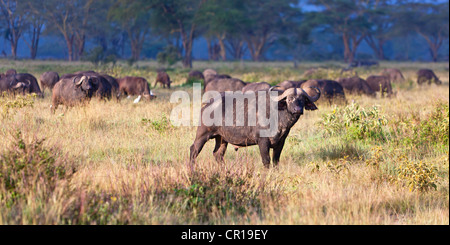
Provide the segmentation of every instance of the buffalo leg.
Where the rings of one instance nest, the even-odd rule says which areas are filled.
[[[226,150],[227,148],[228,142],[224,141],[223,141],[222,137],[217,137],[216,139],[216,143],[213,154],[217,162],[222,163],[224,162],[223,158]]]
[[[258,144],[259,147],[262,160],[263,163],[266,168],[269,168],[270,166],[270,144],[268,140],[261,140]]]
[[[208,134],[199,132],[197,132],[197,136],[193,144],[190,148],[190,163],[193,164],[198,155],[201,151],[204,145],[208,140],[209,138]]]
[[[273,162],[274,166],[276,166],[278,165],[281,153],[284,146],[285,140],[285,138],[281,140],[278,145],[275,146],[273,150]]]

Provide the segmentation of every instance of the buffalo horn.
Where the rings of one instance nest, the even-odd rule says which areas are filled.
[[[304,89],[300,88],[297,88],[297,92],[298,94],[302,94],[307,97],[309,101],[313,102],[317,101],[320,97],[321,94],[320,89],[319,89],[316,87],[308,87]],[[317,94],[315,96],[311,96],[310,94],[314,94],[313,93]]]

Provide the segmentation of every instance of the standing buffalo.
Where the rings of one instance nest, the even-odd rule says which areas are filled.
[[[313,79],[305,82],[301,84],[301,88],[315,87],[320,89],[324,99],[327,99],[330,105],[334,102],[342,103],[346,103],[346,99],[344,89],[342,85],[337,82],[332,80],[317,79]]]
[[[161,83],[164,89],[167,86],[170,90],[170,86],[171,82],[169,75],[165,72],[163,71],[159,71],[157,74],[157,76],[155,82],[154,87],[156,87],[157,83]]]
[[[420,69],[417,73],[417,83],[420,85],[426,83],[430,84],[434,82],[435,83],[439,85],[443,83],[442,82],[431,69]]]
[[[205,92],[210,91],[216,91],[220,92],[231,91],[242,91],[242,90],[247,84],[244,82],[238,79],[234,78],[225,78],[221,79],[215,79],[208,83],[205,88],[204,90]]]
[[[204,82],[205,78],[202,72],[201,72],[197,70],[193,70],[189,72],[188,77],[188,81],[191,80],[203,80]]]
[[[303,83],[307,81],[307,80],[294,81],[288,80],[286,81],[284,81],[278,84],[277,87],[279,87],[285,90],[291,88],[300,88]]]
[[[53,71],[49,71],[44,73],[40,76],[40,81],[42,89],[43,93],[47,87],[50,91],[51,91],[56,83],[58,82],[60,78],[58,73]]]
[[[42,93],[36,78],[32,75],[28,73],[18,73],[20,74],[11,75],[12,77],[13,75],[18,82],[22,82],[29,85],[25,91],[30,94],[34,93],[38,96],[42,98],[44,97],[43,93]]]
[[[94,88],[94,92],[93,96],[95,96],[102,99],[110,99],[113,94],[113,88],[109,81],[103,76],[93,71],[80,71],[73,74],[66,74],[61,77],[61,79],[64,78],[72,78],[76,76],[81,76],[83,75],[88,77],[92,83]]]
[[[147,99],[150,100],[156,97],[151,91],[149,87],[149,85],[146,79],[141,77],[134,77],[126,76],[128,77],[121,78],[117,80],[117,81],[119,85],[119,95],[124,94],[130,96],[136,96],[137,94],[138,98],[135,101],[135,103],[139,102],[139,101],[142,96]]]
[[[357,76],[352,76],[354,77],[344,78],[339,78],[337,82],[342,85],[345,90],[352,94],[356,94],[359,95],[364,94],[369,96],[374,97],[376,96],[376,92],[372,90],[368,83],[363,79]]]
[[[259,82],[257,83],[249,83],[242,88],[242,92],[244,93],[248,91],[254,91],[254,92],[262,90],[267,90],[272,86],[268,83],[266,82]]]
[[[214,70],[210,69],[206,69],[203,73],[204,77],[204,88],[206,91],[206,87],[208,84],[209,83],[215,80],[220,79],[232,78],[231,76],[224,74],[219,74]]]
[[[386,94],[388,98],[389,97],[393,94],[392,86],[389,77],[383,76],[371,75],[373,76],[369,76],[366,80],[371,89],[376,92],[381,92],[381,95],[383,98]]]
[[[51,112],[54,113],[57,108],[60,104],[66,105],[67,107],[85,103],[90,100],[96,90],[95,84],[89,76],[83,75],[76,75],[72,76],[65,76],[57,83],[55,85],[52,91],[52,99]]]
[[[28,82],[20,82],[14,77],[16,76],[4,76],[0,77],[0,95],[4,92],[11,93],[15,95],[16,93],[20,93],[25,94],[26,91],[29,90],[30,83]]]
[[[391,82],[401,82],[405,81],[405,79],[402,73],[399,69],[391,68],[387,68],[383,70],[381,75],[385,76],[389,78]]]
[[[271,88],[265,96],[266,107],[261,109],[259,106],[255,110],[256,115],[263,112],[263,117],[256,116],[255,121],[257,123],[251,125],[248,123],[250,119],[250,112],[249,108],[256,106],[260,94],[258,93],[250,99],[243,100],[243,105],[239,108],[243,114],[243,120],[247,125],[237,125],[237,115],[238,109],[232,109],[232,115],[226,115],[226,94],[222,93],[219,99],[220,105],[216,101],[208,103],[201,110],[202,116],[205,110],[210,110],[213,108],[218,108],[221,115],[219,124],[212,124],[212,126],[208,126],[204,124],[204,119],[201,120],[201,126],[197,127],[196,137],[190,149],[190,163],[193,164],[204,145],[209,139],[215,139],[216,143],[213,154],[217,162],[222,162],[228,143],[240,147],[245,147],[254,145],[258,145],[264,166],[270,168],[270,149],[273,148],[273,154],[272,161],[275,166],[278,164],[283,147],[291,128],[298,120],[305,110],[315,110],[318,108],[313,104],[320,98],[320,91],[316,88],[291,88],[285,91],[276,91],[279,95],[274,97],[270,96]],[[271,119],[269,106],[272,102],[278,105],[276,109],[278,120],[270,123],[263,123],[260,118]],[[227,125],[226,121],[226,117],[234,119],[232,125]],[[265,135],[263,130],[268,130],[273,133]]]

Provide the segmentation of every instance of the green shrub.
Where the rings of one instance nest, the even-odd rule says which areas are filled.
[[[143,125],[145,125],[149,126],[151,129],[155,130],[160,133],[162,133],[168,131],[168,130],[173,128],[173,126],[172,126],[169,118],[164,114],[163,114],[160,119],[155,120],[144,118],[143,117],[141,121]]]
[[[8,149],[0,155],[0,199],[6,198],[10,204],[20,198],[25,198],[28,194],[33,193],[49,194],[56,188],[58,180],[68,179],[73,175],[75,168],[69,165],[67,161],[58,152],[58,150],[44,147],[43,143],[46,139],[35,139],[29,143],[24,140],[21,131],[17,131],[14,136],[14,144]]]
[[[322,119],[319,123],[330,135],[342,134],[349,139],[372,139],[386,141],[387,132],[384,128],[387,124],[387,120],[384,115],[381,115],[377,106],[374,106],[370,108],[364,108],[355,103],[342,108],[335,107],[332,113],[322,115]]]
[[[409,187],[410,192],[415,190],[423,192],[432,189],[436,189],[437,171],[436,167],[432,166],[425,162],[420,161],[419,163],[410,161],[405,157],[400,157],[400,165],[398,168],[397,183],[404,184]]]
[[[2,112],[1,113],[3,117],[6,117],[15,113],[18,109],[26,107],[33,107],[34,105],[34,99],[36,98],[36,94],[28,94],[25,96],[17,96],[13,97],[9,96],[6,92],[2,92],[4,93],[0,96],[0,108],[2,108]]]

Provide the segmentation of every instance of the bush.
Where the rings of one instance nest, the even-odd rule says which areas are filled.
[[[423,192],[423,191],[427,191],[431,189],[436,189],[437,171],[436,167],[430,165],[425,162],[420,161],[419,163],[410,161],[404,157],[400,157],[401,164],[398,168],[397,183],[404,184],[408,187],[411,192],[415,190]]]
[[[361,108],[358,104],[354,103],[343,108],[335,108],[332,113],[322,115],[322,119],[319,123],[329,134],[333,135],[338,134],[342,134],[349,139],[372,139],[385,141],[387,133],[384,128],[387,124],[387,120],[384,115],[380,115],[378,107],[374,106],[370,108]]]
[[[181,56],[179,52],[178,48],[172,45],[168,45],[170,46],[166,46],[163,51],[158,53],[157,56],[157,62],[161,64],[167,64],[169,67],[173,65],[177,62],[181,60]]]
[[[23,198],[32,193],[36,193],[46,195],[50,195],[56,187],[58,181],[70,178],[76,169],[68,163],[61,155],[57,149],[50,149],[43,146],[45,139],[35,139],[28,143],[24,139],[20,130],[14,134],[14,144],[7,150],[0,155],[0,199],[6,198],[10,204],[14,203],[17,199]]]
[[[33,107],[34,105],[34,98],[36,98],[36,94],[28,94],[25,96],[23,96],[9,97],[7,93],[3,91],[3,93],[0,97],[0,107],[2,108],[2,112],[1,113],[3,117],[5,117],[12,114],[16,112],[17,111],[13,109],[19,109],[25,107]]]

